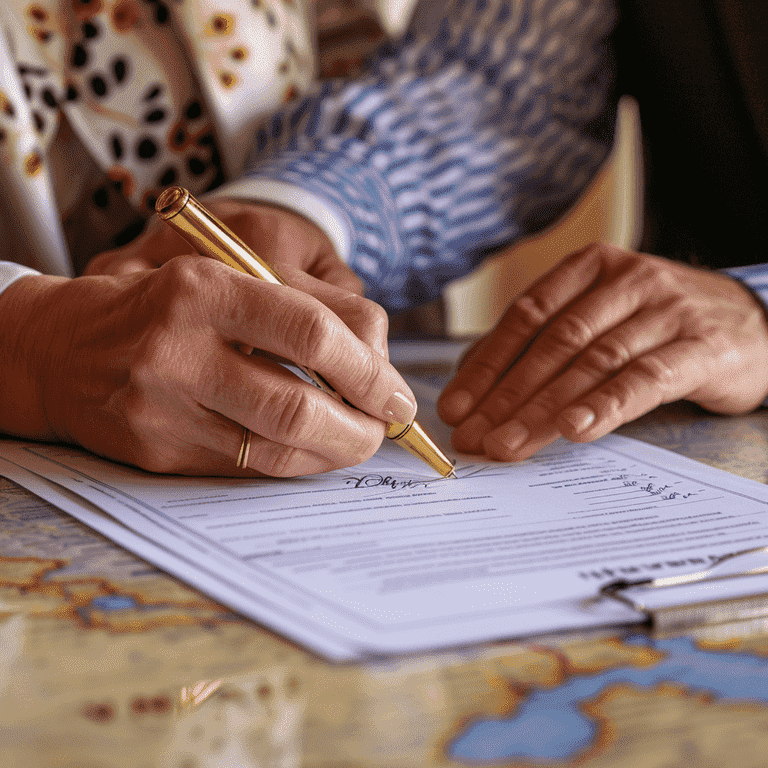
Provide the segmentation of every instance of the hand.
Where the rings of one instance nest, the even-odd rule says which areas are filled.
[[[363,290],[362,283],[336,253],[328,236],[317,226],[299,214],[271,205],[224,198],[213,198],[204,204],[260,256],[281,273],[291,267],[298,268],[319,279],[362,296]],[[144,233],[126,246],[99,255],[89,262],[85,275],[105,274],[118,275],[156,268],[179,255],[191,255],[193,251],[190,245],[168,225],[157,217],[152,217]]]
[[[437,404],[443,421],[456,427],[451,440],[457,449],[502,460],[523,460],[561,436],[577,442],[592,441],[662,404],[684,398],[720,414],[739,414],[757,407],[768,394],[768,326],[762,306],[740,283],[726,276],[644,254],[628,252],[598,244],[568,257],[513,302],[495,329],[471,348]]]
[[[416,410],[411,391],[386,360],[386,315],[377,305],[349,291],[331,286],[292,268],[285,276],[293,287],[270,284],[242,274],[212,259],[180,256],[157,269],[116,276],[81,277],[72,280],[39,276],[21,278],[0,295],[0,420],[0,431],[25,437],[75,443],[101,455],[157,472],[208,475],[302,475],[355,464],[371,456],[381,443],[386,421],[410,421]],[[339,402],[265,356],[242,354],[240,347],[261,349],[268,355],[284,357],[318,371],[358,410]],[[234,467],[245,426],[254,432],[248,471]]]

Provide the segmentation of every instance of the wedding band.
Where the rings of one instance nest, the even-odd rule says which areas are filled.
[[[244,428],[243,436],[236,464],[237,468],[243,468],[247,467],[252,435],[250,429]]]

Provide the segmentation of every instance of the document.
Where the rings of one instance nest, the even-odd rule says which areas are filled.
[[[388,440],[375,457],[354,468],[293,480],[163,477],[115,464],[68,446],[0,440],[0,472],[151,562],[235,610],[330,659],[343,660],[423,651],[552,631],[640,621],[642,616],[616,601],[592,602],[601,585],[619,579],[640,579],[702,570],[724,554],[768,544],[768,488],[644,443],[612,435],[588,445],[558,442],[521,464],[502,464],[458,456],[455,481],[433,477],[427,467]],[[420,404],[420,423],[447,445],[446,435],[433,415],[436,387],[411,381]]]

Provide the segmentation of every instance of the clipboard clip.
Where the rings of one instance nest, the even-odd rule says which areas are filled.
[[[645,616],[645,625],[657,635],[673,635],[716,626],[723,627],[745,622],[759,623],[768,627],[768,545],[729,553],[720,557],[704,570],[672,576],[634,580],[620,579],[609,582],[600,588],[598,597],[616,600]],[[753,578],[762,575],[763,579]]]

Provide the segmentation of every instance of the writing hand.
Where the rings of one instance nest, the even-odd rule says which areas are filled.
[[[414,395],[381,353],[386,350],[386,315],[376,305],[349,291],[323,283],[293,269],[284,275],[290,286],[274,285],[249,277],[211,259],[181,256],[158,268],[125,275],[84,277],[72,280],[40,276],[21,278],[0,296],[0,431],[27,437],[75,443],[101,455],[157,472],[210,475],[260,474],[290,476],[320,472],[357,463],[371,456],[382,442],[385,421],[409,421],[415,410]],[[318,372],[361,411],[342,404],[265,356],[243,354],[243,346],[295,361]],[[253,432],[248,472],[234,467],[245,426]],[[349,317],[369,329],[363,340],[346,324]]]
[[[316,225],[297,213],[271,205],[224,198],[212,198],[205,205],[261,257],[280,272],[289,267],[296,267],[321,280],[362,295],[363,291],[362,283],[338,256],[328,236]],[[158,267],[177,256],[190,254],[190,245],[163,222],[154,217],[149,223],[145,232],[127,246],[103,253],[91,260],[85,274],[125,274]]]
[[[445,422],[456,427],[452,439],[455,448],[504,460],[523,460],[561,435],[579,443],[593,440],[664,403],[685,398],[719,414],[745,413],[759,405],[768,394],[768,326],[763,308],[747,289],[729,277],[649,255],[623,251],[609,246],[594,245],[568,257],[513,302],[495,329],[472,347],[439,400],[438,409]]]

